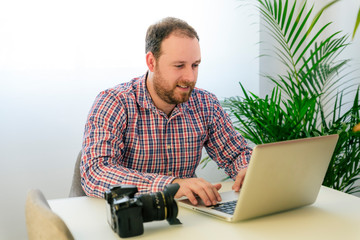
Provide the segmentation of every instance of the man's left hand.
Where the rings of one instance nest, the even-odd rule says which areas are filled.
[[[245,176],[247,169],[248,168],[243,168],[245,169],[241,169],[236,177],[235,182],[232,187],[233,190],[237,192],[241,190],[240,189],[242,186]]]

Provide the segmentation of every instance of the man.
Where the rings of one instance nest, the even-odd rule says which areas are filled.
[[[235,181],[233,189],[239,191],[246,172],[247,165],[251,155],[251,150],[242,136],[234,130],[229,118],[214,95],[195,87],[201,57],[199,43],[199,38],[195,30],[184,21],[173,18],[167,18],[149,27],[146,37],[146,63],[148,67],[147,73],[140,77],[102,92],[97,97],[88,117],[85,129],[81,165],[82,185],[85,192],[90,196],[103,197],[104,192],[112,185],[119,184],[136,185],[141,193],[162,191],[167,184],[177,183],[181,186],[175,197],[187,196],[194,205],[198,203],[196,196],[200,197],[206,205],[216,204],[221,198],[218,192],[221,184],[212,184],[204,180],[195,177],[195,170],[199,163],[203,147],[205,147],[210,157]]]

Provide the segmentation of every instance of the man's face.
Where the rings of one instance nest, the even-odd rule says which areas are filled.
[[[161,45],[161,56],[157,59],[154,71],[153,84],[156,93],[162,100],[168,104],[176,104],[184,102],[188,100],[196,84],[198,73],[198,69],[201,59],[200,48],[198,40],[196,38],[192,38],[171,34],[168,38],[164,39]]]

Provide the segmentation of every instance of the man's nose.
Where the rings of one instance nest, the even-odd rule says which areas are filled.
[[[196,80],[196,75],[197,77],[196,71],[197,70],[191,67],[187,67],[189,68],[186,68],[183,78],[188,82],[195,82]]]

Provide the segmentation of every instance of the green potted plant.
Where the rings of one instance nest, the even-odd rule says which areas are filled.
[[[347,69],[349,60],[339,60],[339,54],[349,45],[348,37],[337,31],[329,36],[323,36],[330,23],[320,26],[318,21],[325,10],[337,1],[333,1],[316,14],[313,13],[313,7],[307,8],[307,1],[303,1],[300,6],[296,6],[296,1],[292,4],[287,0],[256,0],[258,9],[272,38],[276,40],[275,54],[286,70],[284,74],[273,76],[266,76],[274,85],[272,92],[263,98],[247,91],[240,82],[243,97],[231,97],[224,100],[223,105],[233,119],[235,127],[243,136],[254,144],[258,144],[338,133],[339,140],[324,180],[323,185],[349,193],[360,192],[360,186],[355,183],[360,179],[360,133],[355,126],[360,122],[359,81],[354,79],[346,80],[347,74],[350,70]],[[349,96],[353,96],[351,103],[347,103],[344,99]],[[353,36],[354,36],[359,22],[356,22]],[[206,165],[208,159],[204,159],[202,164]]]

